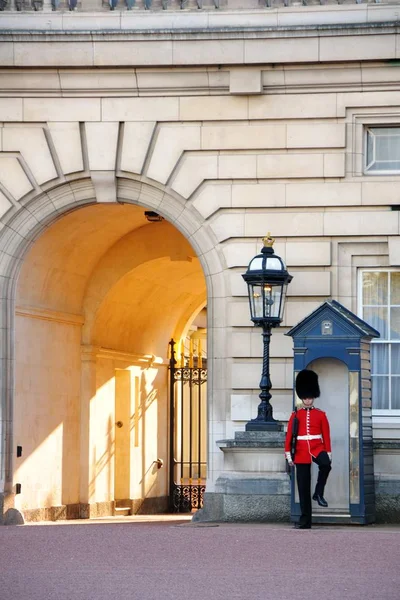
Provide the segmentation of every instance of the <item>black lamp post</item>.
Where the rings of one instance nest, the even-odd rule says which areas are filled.
[[[263,239],[264,246],[259,254],[251,260],[246,273],[242,275],[248,286],[248,290],[251,318],[255,326],[262,327],[263,343],[263,364],[261,381],[259,386],[261,390],[257,417],[246,424],[246,431],[282,431],[282,424],[273,418],[273,410],[270,401],[271,397],[270,390],[272,386],[269,370],[269,352],[271,333],[271,329],[280,325],[283,315],[287,286],[292,279],[280,257],[274,254],[273,247],[274,239],[269,235]]]

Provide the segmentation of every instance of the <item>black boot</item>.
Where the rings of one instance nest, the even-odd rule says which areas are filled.
[[[315,492],[312,498],[312,499],[317,502],[319,506],[326,508],[328,507],[328,503],[327,502],[322,495],[320,495],[316,493]]]
[[[311,529],[311,524],[305,524],[295,523],[294,528],[295,529]]]

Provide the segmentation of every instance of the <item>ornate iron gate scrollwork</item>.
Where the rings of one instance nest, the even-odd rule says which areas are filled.
[[[200,350],[197,356],[192,353],[188,356],[181,353],[179,359],[175,360],[175,342],[171,339],[170,344],[171,350],[169,368],[170,383],[169,387],[170,393],[170,511],[175,512],[185,513],[202,508],[206,476],[206,394],[207,372],[206,359],[202,358]]]

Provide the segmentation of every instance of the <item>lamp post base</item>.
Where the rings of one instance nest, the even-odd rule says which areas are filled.
[[[247,423],[245,427],[245,431],[283,431],[283,424],[278,421],[273,420],[269,421],[264,421],[257,419],[253,419]]]

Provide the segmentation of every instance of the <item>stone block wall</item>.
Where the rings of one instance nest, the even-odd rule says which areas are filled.
[[[35,223],[51,221],[84,200],[101,204],[136,203],[165,215],[188,239],[199,257],[208,285],[210,390],[209,401],[209,493],[224,466],[216,440],[232,437],[257,410],[262,338],[250,323],[246,288],[241,277],[250,259],[261,249],[261,239],[269,230],[276,239],[274,247],[292,275],[283,325],[272,335],[271,364],[275,418],[286,420],[290,412],[292,393],[292,348],[284,333],[328,298],[334,298],[357,313],[357,280],[359,268],[400,267],[398,175],[378,176],[363,172],[364,125],[399,124],[398,79],[398,32],[394,27],[369,28],[366,19],[358,30],[360,11],[351,30],[335,26],[335,36],[302,22],[302,29],[283,35],[269,29],[244,34],[228,30],[230,15],[218,37],[202,30],[187,36],[157,31],[148,36],[136,32],[110,33],[108,40],[99,32],[89,35],[71,28],[68,40],[58,31],[49,42],[33,34],[1,34],[0,53],[5,69],[0,72],[0,212],[4,276],[10,278],[13,262],[22,259],[22,244],[32,241]],[[11,298],[3,297],[2,308],[9,311]],[[384,18],[393,16],[388,8]]]

